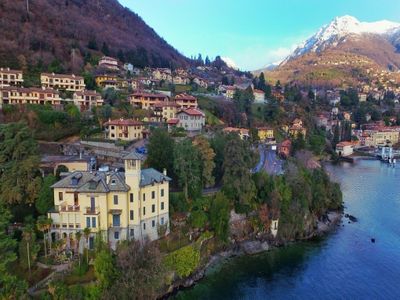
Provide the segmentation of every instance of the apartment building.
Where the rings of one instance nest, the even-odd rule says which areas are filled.
[[[103,105],[104,104],[104,100],[103,100],[101,95],[95,91],[94,91],[84,90],[86,91],[75,92],[73,95],[73,99],[74,103],[80,110],[81,111],[85,111],[90,110],[94,107],[98,107]]]
[[[100,60],[98,64],[99,67],[105,68],[110,70],[117,71],[119,70],[118,61],[117,59],[111,57],[105,56],[103,56]]]
[[[110,120],[104,124],[106,131],[106,138],[112,140],[120,140],[129,141],[141,139],[144,137],[144,133],[145,127],[143,123],[139,121],[134,120],[122,119],[115,120]]]
[[[176,103],[180,109],[185,109],[192,108],[197,109],[198,107],[198,103],[197,98],[191,95],[184,93],[174,96],[176,97],[174,98]]]
[[[50,73],[42,73],[40,77],[41,79],[41,83],[42,87],[47,88],[51,88],[59,90],[71,91],[73,92],[82,91],[86,90],[85,89],[84,77],[74,75],[74,74],[70,75]]]
[[[9,68],[0,68],[0,89],[1,87],[10,86],[21,86],[23,83],[23,74],[21,70],[13,70]]]
[[[50,88],[29,88],[13,87],[9,86],[0,88],[0,107],[5,104],[9,104],[13,105],[20,104],[41,104],[39,105],[50,104],[56,106],[61,105],[62,101],[58,91]]]
[[[201,111],[198,109],[190,108],[185,110],[179,111],[176,115],[178,120],[179,120],[176,126],[179,127],[183,128],[187,131],[201,131],[203,127],[205,124],[205,114]]]
[[[178,110],[178,106],[175,102],[167,101],[165,102],[158,102],[154,105],[153,109],[154,111],[154,115],[158,120],[160,122],[167,122],[172,119],[175,119]]]
[[[146,109],[153,108],[157,102],[164,102],[169,100],[168,96],[164,94],[158,93],[136,92],[136,93],[131,94],[129,98],[131,105],[142,109]]]
[[[135,153],[131,153],[124,157],[125,171],[99,172],[92,172],[76,171],[68,174],[52,186],[54,194],[54,208],[47,215],[54,221],[50,232],[55,239],[66,238],[73,242],[78,231],[82,232],[85,228],[89,228],[91,232],[89,239],[89,247],[93,248],[95,236],[99,232],[114,250],[119,241],[132,239],[141,240],[147,239],[154,240],[169,233],[169,183],[170,179],[166,174],[166,170],[162,173],[154,169],[141,169],[141,157]],[[81,239],[81,243],[85,243],[85,239]]]

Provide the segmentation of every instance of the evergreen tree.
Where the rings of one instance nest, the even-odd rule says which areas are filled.
[[[215,232],[216,237],[220,240],[226,242],[228,238],[229,234],[230,205],[229,201],[223,192],[218,192],[211,206],[210,211],[210,219],[211,225]]]
[[[211,64],[211,60],[210,62],[209,56],[206,56],[205,60],[205,64],[206,66],[210,66]]]
[[[0,203],[12,204],[21,203],[34,203],[38,195],[41,183],[39,168],[39,158],[37,148],[37,144],[33,137],[32,133],[26,125],[22,123],[12,123],[0,125]]]
[[[0,299],[21,299],[24,295],[27,288],[26,282],[14,276],[9,273],[10,264],[17,260],[17,256],[15,250],[17,243],[11,236],[7,234],[7,230],[11,217],[11,213],[0,204],[0,288]]]
[[[109,56],[110,55],[110,51],[108,46],[106,42],[103,42],[102,48],[101,51],[105,56]]]
[[[250,207],[252,201],[255,197],[255,192],[256,194],[254,183],[251,177],[250,170],[253,166],[252,165],[251,150],[246,146],[245,142],[241,140],[237,134],[230,134],[229,139],[225,146],[224,161],[223,190],[227,197],[235,201],[236,209],[240,211],[244,209],[245,210]]]
[[[35,203],[36,208],[40,214],[46,214],[54,205],[54,196],[53,191],[51,187],[56,181],[56,177],[52,175],[47,175],[49,176],[44,177],[38,196],[38,197]]]
[[[148,155],[146,163],[147,165],[160,171],[162,171],[165,169],[169,172],[173,172],[174,158],[174,141],[169,135],[167,131],[162,129],[155,129],[151,134],[149,141],[148,148]]]
[[[189,198],[193,199],[201,195],[202,179],[200,159],[200,155],[198,151],[193,146],[190,140],[186,139],[177,144],[175,148],[174,157],[174,170],[179,182],[180,187],[182,188],[186,199],[188,200]]]
[[[202,187],[210,187],[214,185],[215,181],[214,176],[213,178],[213,173],[215,166],[214,160],[215,154],[214,150],[212,149],[208,140],[203,136],[198,136],[194,139],[193,143],[195,147],[199,152],[201,161]]]

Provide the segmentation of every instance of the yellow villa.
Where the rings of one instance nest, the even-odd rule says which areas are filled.
[[[133,120],[129,120],[119,119],[117,120],[110,120],[104,124],[106,131],[106,138],[112,140],[119,140],[130,141],[144,138],[144,132],[145,128],[143,123],[139,121]]]
[[[85,91],[85,85],[83,77],[74,75],[74,74],[70,75],[50,73],[42,73],[40,77],[41,79],[41,83],[42,87],[47,88],[51,88],[74,92],[79,91]]]
[[[153,108],[154,110],[154,114],[159,122],[167,122],[172,119],[175,119],[178,111],[178,105],[174,102],[167,101],[165,102],[156,102]]]
[[[156,103],[161,102],[167,101],[170,99],[164,94],[149,93],[143,92],[137,92],[132,94],[131,94],[129,99],[131,104],[132,105],[139,108],[143,109],[147,109],[152,108],[154,107]]]
[[[95,77],[95,81],[97,86],[99,87],[106,88],[116,88],[118,85],[118,77],[114,75],[106,74],[102,75],[99,75]]]
[[[267,127],[260,127],[256,129],[258,130],[258,136],[260,140],[260,141],[273,140],[274,138],[274,132],[273,128]]]
[[[53,222],[51,233],[54,239],[66,238],[70,240],[75,240],[75,235],[78,231],[82,232],[85,228],[89,228],[91,232],[89,239],[89,247],[93,248],[95,234],[100,233],[104,240],[108,241],[111,248],[115,249],[119,241],[132,239],[141,240],[147,239],[154,240],[168,233],[169,229],[169,183],[170,179],[165,172],[161,173],[154,169],[141,169],[141,157],[133,152],[124,157],[125,172],[100,172],[76,171],[68,174],[52,186],[54,194],[54,208],[48,214]],[[82,238],[81,243],[86,242]]]
[[[377,147],[381,146],[385,146],[389,144],[393,145],[398,143],[399,141],[399,131],[387,129],[381,129],[383,130],[376,131],[371,133],[371,138],[372,146]]]

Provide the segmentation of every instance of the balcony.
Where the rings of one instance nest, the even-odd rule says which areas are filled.
[[[86,207],[85,210],[85,214],[88,215],[97,215],[101,212],[100,211],[99,207]]]
[[[62,212],[79,212],[80,210],[80,205],[62,205],[60,206],[59,207],[59,211]]]

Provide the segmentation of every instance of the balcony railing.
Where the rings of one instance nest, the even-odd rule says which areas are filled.
[[[99,207],[86,207],[85,210],[85,214],[90,214],[95,215],[99,214],[100,210],[99,212]]]
[[[60,206],[59,207],[59,211],[62,212],[79,212],[80,210],[80,205],[62,205]]]

